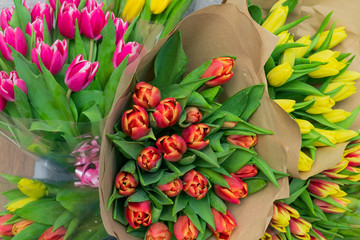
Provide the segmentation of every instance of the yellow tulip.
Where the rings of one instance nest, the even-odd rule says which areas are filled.
[[[342,143],[347,141],[357,136],[358,136],[358,132],[351,130],[334,130],[334,136],[336,140],[338,143]]]
[[[329,48],[330,49],[334,47],[340,43],[345,39],[346,39],[348,35],[346,34],[345,27],[338,27],[340,28],[335,28],[333,33]],[[329,31],[325,31],[320,34],[320,38],[318,42],[314,48],[314,50],[318,50],[324,42],[327,37],[329,33]]]
[[[155,14],[159,14],[163,12],[169,5],[172,1],[173,0],[151,0],[150,8],[152,13]]]
[[[341,69],[342,70],[345,66],[346,68],[346,63],[337,61],[336,59],[340,54],[340,52],[337,52],[329,50],[325,50],[311,55],[308,59],[312,61],[328,62],[329,63],[320,66],[320,69],[313,71],[307,75],[313,78],[321,78],[338,75]]]
[[[340,198],[338,197],[343,197],[347,195],[347,193],[342,190],[338,190],[336,193],[331,195],[333,197]]]
[[[262,236],[260,240],[272,240],[272,236],[268,233],[266,231],[263,236]]]
[[[337,109],[323,114],[321,115],[329,121],[329,122],[334,123],[340,122],[345,120],[345,119],[351,115],[351,113],[346,111],[342,109]]]
[[[300,151],[298,167],[298,170],[301,171],[305,172],[310,170],[313,164],[313,162],[312,158],[311,158],[301,151]]]
[[[291,76],[293,72],[294,71],[289,63],[284,63],[279,65],[274,68],[267,74],[267,78],[270,85],[275,87],[279,87],[286,83],[286,82]]]
[[[309,60],[314,61],[324,62],[328,62],[335,59],[339,56],[340,56],[340,52],[329,50],[325,50],[320,52],[319,52],[312,55],[308,58]]]
[[[326,130],[317,128],[314,128],[314,132],[315,131],[322,135],[329,140],[332,144],[336,144],[337,142],[335,135],[335,132],[330,130]],[[315,146],[326,146],[328,145],[319,142],[315,142],[314,145]]]
[[[301,134],[305,134],[309,133],[313,128],[314,130],[314,127],[309,121],[301,119],[294,119],[297,123],[299,126],[301,133]]]
[[[145,2],[145,0],[128,0],[125,5],[124,9],[123,10],[122,17],[124,21],[131,22],[140,14],[144,6]]]
[[[290,49],[286,49],[283,53],[282,56],[281,63],[289,63],[291,67],[293,67],[295,63],[295,57],[296,59],[295,52],[295,48],[288,48]],[[287,42],[289,43],[293,43],[294,42],[293,39],[291,39]]]
[[[360,73],[358,72],[352,71],[348,71],[348,70],[346,71],[333,79],[332,82],[349,82],[354,81],[360,78]]]
[[[283,44],[287,43],[288,40],[290,36],[290,33],[288,31],[284,31],[277,35],[279,38],[277,45],[277,46]]]
[[[356,91],[355,82],[336,82],[334,83],[330,83],[327,87],[324,92],[325,94],[330,92],[341,87],[342,87],[338,93],[334,96],[331,98],[336,102],[341,101],[347,98],[356,93]]]
[[[299,43],[307,45],[308,46],[304,47],[295,48],[295,54],[296,58],[302,58],[305,54],[309,48],[311,43],[310,36],[311,35],[306,35],[308,36],[305,36],[297,40],[296,43]]]
[[[44,197],[47,191],[47,187],[42,183],[36,180],[26,179],[27,178],[22,178],[18,183],[18,187],[20,191],[26,195],[31,198],[38,199]]]
[[[294,111],[293,106],[295,105],[296,101],[288,99],[275,99],[277,100],[273,100],[286,112],[289,113],[293,111]]]
[[[274,32],[279,28],[283,26],[285,22],[288,15],[289,9],[289,7],[287,6],[280,6],[272,11],[268,17],[264,22],[262,25],[262,27],[271,32]]]
[[[270,12],[271,12],[276,9],[280,7],[280,5],[281,7],[283,3],[287,1],[285,0],[280,0],[274,4],[270,10]]]
[[[326,113],[332,111],[332,107],[335,105],[335,101],[329,96],[321,96],[309,95],[303,100],[306,101],[310,101],[314,99],[315,99],[315,101],[313,105],[308,109],[306,111],[307,113],[312,114],[321,114]]]
[[[19,200],[10,204],[7,208],[9,211],[14,212],[14,211],[23,207],[27,204],[31,202],[35,201],[38,199],[29,198],[25,198],[20,200]]]

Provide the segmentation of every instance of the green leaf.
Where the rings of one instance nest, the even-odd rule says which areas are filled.
[[[301,103],[296,103],[293,107],[295,110],[302,109],[306,110],[312,106],[314,104],[315,100],[316,99],[314,99],[310,101],[306,101]]]
[[[159,87],[169,85],[176,83],[179,83],[182,77],[186,70],[186,66],[188,61],[187,57],[183,49],[182,44],[181,35],[179,31],[178,31],[163,45],[155,59],[154,67],[155,75],[155,80],[151,83],[155,86]],[[168,69],[165,72],[164,69]]]
[[[266,175],[271,182],[278,188],[279,188],[279,186],[277,182],[276,178],[272,170],[268,164],[262,159],[259,156],[255,155],[252,160],[254,163],[264,175]]]
[[[297,5],[298,1],[299,0],[287,0],[281,5],[286,6],[290,7],[289,8],[289,10],[288,14],[290,14],[294,9]]]
[[[53,231],[54,231],[62,226],[64,226],[70,222],[70,220],[74,218],[74,215],[70,212],[65,210],[62,214],[58,217],[53,226]]]
[[[130,173],[134,175],[136,174],[136,165],[135,161],[129,160],[122,166],[121,170],[120,168],[120,172],[122,171]]]
[[[336,201],[330,196],[328,196],[324,198],[319,197],[313,194],[309,193],[312,196],[322,201],[339,208],[344,210],[349,211],[351,212],[352,211],[348,208],[342,205]]]
[[[296,115],[301,117],[298,118],[305,119],[310,119],[315,121],[323,125],[332,129],[341,129],[341,127],[337,126],[337,125],[330,122],[321,115],[317,114],[318,115],[313,114],[309,114],[304,112],[297,111],[292,114]]]
[[[281,27],[274,31],[274,34],[277,35],[282,32],[290,29],[296,26],[307,19],[307,18],[311,16],[310,15],[306,15],[308,16],[305,16],[292,22]]]
[[[26,197],[20,190],[16,188],[8,191],[0,193],[7,198],[9,202],[14,202],[18,200],[20,200],[24,198],[26,198]]]
[[[256,126],[249,123],[245,121],[241,120],[241,121],[237,123],[237,125],[232,129],[235,130],[239,130],[248,131],[257,134],[274,134],[274,133],[270,131]]]
[[[197,215],[205,221],[214,229],[215,229],[215,225],[214,218],[211,211],[210,204],[208,196],[206,196],[199,200],[194,199],[196,198],[190,198],[189,205]]]
[[[264,92],[265,86],[264,84],[261,84],[253,86],[247,89],[249,89],[248,96],[248,98],[245,109],[244,110],[240,117],[242,119],[246,121],[247,121],[258,108],[260,105],[260,101],[262,97]]]
[[[221,198],[220,198],[212,191],[208,191],[209,199],[211,206],[212,207],[218,211],[226,215],[227,207],[226,205]]]
[[[198,168],[198,171],[204,175],[209,181],[213,183],[229,189],[230,188],[227,182],[226,181],[220,174],[209,168]]]
[[[151,184],[153,184],[157,182],[161,179],[163,174],[164,174],[165,170],[166,169],[163,169],[153,173],[142,173],[139,169],[138,174],[139,172],[139,178],[142,186],[147,186]]]
[[[348,117],[343,121],[336,123],[336,125],[340,127],[345,129],[349,129],[350,127],[353,123],[357,117],[360,111],[360,106],[357,107],[352,111],[350,116]]]
[[[312,200],[310,196],[308,191],[304,191],[300,194],[299,198],[300,196],[300,198],[306,205],[311,212],[312,213],[315,215],[316,215],[314,208],[314,205]]]
[[[188,204],[190,197],[186,194],[183,192],[181,192],[176,198],[173,206],[172,213],[173,216],[177,215],[177,213],[183,210]]]
[[[81,37],[81,35],[80,33],[77,19],[76,18],[75,25],[75,40],[74,38],[75,44],[75,57],[81,54],[82,54],[84,59],[88,59],[88,57],[85,48],[84,43]]]
[[[217,152],[221,152],[224,151],[224,150],[221,145],[221,143],[220,141],[224,133],[223,132],[220,132],[213,134],[210,136],[206,138],[209,139],[209,143],[211,148],[215,151]]]
[[[19,184],[17,183],[23,178],[18,176],[5,174],[4,173],[0,173],[1,178],[2,177],[10,183],[14,184],[15,185]]]
[[[330,20],[333,13],[333,11],[329,13],[325,18],[319,28],[317,32],[311,39],[312,40],[317,36],[321,34],[325,29],[327,25]]]
[[[171,173],[165,172],[162,176],[160,180],[156,183],[157,186],[166,184],[176,179],[180,175],[178,175],[175,173]]]
[[[149,195],[148,196],[147,192],[140,188],[138,188],[134,194],[128,197],[126,201],[125,206],[127,206],[129,202],[141,202],[145,201],[150,200]]]
[[[45,225],[38,223],[34,223],[32,224],[21,231],[12,238],[10,239],[17,240],[37,240],[49,227],[49,225]]]
[[[335,22],[330,29],[328,34],[326,38],[323,43],[317,51],[318,52],[323,51],[327,49],[329,49],[331,41],[334,31],[336,24]]]
[[[194,106],[202,109],[206,109],[211,110],[211,108],[212,108],[204,98],[197,92],[192,92],[192,93],[189,98],[187,103],[189,107],[190,106]]]
[[[273,57],[271,58],[277,59],[280,55],[281,54],[286,50],[292,48],[307,47],[307,45],[299,43],[286,43],[276,46],[271,56]]]
[[[119,194],[119,193],[116,187],[114,186],[112,195],[109,198],[107,204],[107,210],[108,212],[111,206],[115,200],[121,198],[126,196],[124,196]]]
[[[24,5],[23,5],[21,0],[14,0],[15,9],[14,13],[15,11],[18,17],[19,25],[19,26],[23,33],[27,32],[26,31],[27,22],[28,23],[32,22],[31,21],[31,18],[29,10],[28,11]]]
[[[295,80],[285,84],[280,87],[276,88],[276,92],[281,91],[293,93],[296,93],[304,95],[310,95],[323,96],[323,94],[317,89],[309,84],[299,81]]]
[[[188,205],[187,205],[184,210],[185,214],[189,217],[190,220],[199,231],[199,232],[203,232],[203,229],[202,229],[200,221],[195,211]],[[191,202],[191,199],[190,200]]]
[[[267,184],[267,182],[262,179],[243,179],[243,180],[248,186],[248,195],[254,194],[255,193],[259,191],[264,188]]]
[[[256,22],[259,24],[263,23],[262,22],[262,11],[260,7],[256,5],[250,5],[248,8],[249,12],[251,16],[254,20]]]
[[[200,79],[201,79],[201,77],[209,67],[211,65],[212,61],[213,60],[210,60],[206,62],[202,64],[202,65],[195,69],[187,75],[186,76],[181,82],[180,85],[196,82]]]
[[[15,102],[14,100],[17,109],[20,114],[22,118],[27,119],[31,119],[32,117],[31,107],[26,95],[20,88],[15,85],[14,84]]]
[[[212,147],[208,146],[206,147],[200,151],[192,149],[187,149],[191,152],[194,153],[194,154],[208,163],[212,166],[217,167],[219,167],[219,165],[217,161],[217,158],[215,154],[211,148]]]
[[[66,233],[64,237],[64,240],[66,240],[70,238],[77,230],[78,227],[81,223],[80,219],[75,217],[75,218],[72,219],[69,223]]]
[[[221,165],[224,169],[230,173],[233,173],[239,170],[239,169],[245,165],[255,156],[254,153],[247,151],[244,149],[236,149]]]
[[[162,206],[169,205],[173,206],[173,201],[165,194],[157,188],[153,188],[151,191],[147,191],[149,195],[149,197],[155,205],[157,208],[161,208]],[[170,212],[171,214],[171,211]]]
[[[164,206],[163,210],[162,211],[160,216],[160,220],[164,221],[175,222],[177,221],[177,215],[172,215],[171,207],[173,206]]]
[[[305,192],[310,182],[308,181],[297,179],[295,178],[291,181],[290,186],[290,197],[284,200],[285,203],[289,205],[290,204],[294,202],[302,193],[304,190]]]
[[[82,112],[80,116],[80,120],[88,119],[91,125],[91,132],[93,136],[100,136],[102,135],[103,127],[102,119],[103,119],[101,111],[97,105],[95,103],[93,106]]]
[[[113,215],[113,219],[121,223],[126,226],[128,223],[125,216],[125,206],[124,208],[125,199],[123,198],[115,201]]]
[[[105,103],[105,99],[104,92],[96,90],[83,90],[72,94],[71,97],[80,113],[86,110],[95,104],[102,110],[101,113],[103,116],[103,112]]]
[[[113,141],[118,150],[127,158],[136,160],[138,156],[139,156],[141,152],[145,147],[143,143],[137,142],[132,142],[117,140],[115,140]]]
[[[213,87],[205,90],[199,93],[206,99],[209,100],[216,101],[219,96],[220,96],[223,91],[223,88],[220,86],[215,86],[217,87]]]

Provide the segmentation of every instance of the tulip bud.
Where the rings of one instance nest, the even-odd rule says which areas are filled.
[[[26,29],[26,33],[31,36],[32,36],[33,33],[35,33],[36,39],[40,39],[43,40],[44,32],[44,22],[41,18],[37,18],[34,22],[30,23],[27,23]]]
[[[287,204],[280,202],[276,202],[275,204],[278,210],[281,209],[282,209],[286,210],[289,214],[290,217],[295,218],[299,218],[300,216],[300,215],[298,211]]]
[[[185,185],[183,190],[190,196],[195,198],[198,200],[202,199],[206,194],[208,190],[208,181],[201,173],[194,170],[190,170],[190,171],[186,173],[183,177],[183,181]]]
[[[336,140],[337,143],[342,143],[347,141],[359,135],[358,132],[351,130],[334,130],[334,136]]]
[[[7,102],[5,98],[4,100],[3,96],[2,98],[0,94],[0,112],[4,110],[6,108]]]
[[[74,39],[75,35],[75,26],[76,20],[77,20],[79,24],[80,22],[81,15],[75,4],[64,1],[62,4],[58,14],[58,26],[60,34],[67,38],[72,39]]]
[[[314,130],[314,126],[308,121],[301,119],[294,119],[297,123],[299,126],[301,133],[301,134],[305,134],[309,133],[313,128]]]
[[[14,212],[14,211],[23,207],[27,204],[31,202],[35,201],[38,199],[29,198],[25,198],[20,200],[19,200],[10,204],[7,208],[10,212]]]
[[[160,222],[155,222],[157,223],[152,224],[148,230],[146,234],[145,240],[170,240],[171,238],[171,233],[168,228],[165,224]]]
[[[245,148],[249,149],[257,144],[257,138],[256,134],[255,136],[235,135],[231,135],[227,137],[227,141],[231,144],[239,146]]]
[[[277,46],[287,43],[288,40],[290,36],[290,33],[288,31],[284,31],[277,35],[279,38],[277,45]]]
[[[313,105],[308,109],[306,111],[307,113],[312,114],[321,114],[325,113],[330,112],[332,111],[332,107],[335,105],[335,101],[329,96],[323,96],[309,95],[303,100],[306,101],[310,101],[314,99],[315,99],[315,101]]]
[[[153,14],[159,14],[161,13],[169,6],[172,1],[173,0],[151,0],[150,9]]]
[[[39,18],[43,20],[44,15],[46,20],[49,33],[51,30],[53,25],[53,21],[54,17],[53,10],[47,3],[43,2],[43,3],[36,3],[31,12],[31,20],[32,22],[36,21],[37,18]]]
[[[267,78],[270,85],[275,87],[279,87],[286,83],[286,82],[291,76],[293,72],[294,71],[289,63],[284,63],[279,65],[274,68],[267,74]]]
[[[145,0],[128,0],[125,5],[122,14],[122,19],[125,19],[123,20],[131,23],[141,12],[145,4]]]
[[[299,239],[310,239],[310,237],[308,233],[310,230],[312,226],[309,222],[301,218],[291,218],[289,226],[290,228],[291,234],[295,237]]]
[[[72,3],[75,4],[76,7],[78,7],[80,3],[81,0],[49,0],[51,6],[53,10],[56,10],[56,2],[59,1],[60,1],[60,5],[62,5],[64,2],[68,4],[68,3]]]
[[[346,71],[341,74],[340,75],[335,77],[335,78],[330,81],[332,82],[351,82],[356,80],[360,78],[360,73],[358,72],[346,70]]]
[[[273,207],[273,216],[270,223],[270,226],[280,232],[286,232],[285,226],[286,227],[289,225],[290,217],[291,219],[290,214],[286,209],[281,206],[279,206],[276,204],[274,204]]]
[[[280,0],[276,2],[272,7],[269,12],[271,12],[278,8],[282,6],[285,1],[286,3],[286,0]]]
[[[285,99],[277,99],[273,101],[278,104],[286,113],[290,113],[291,112],[295,110],[293,108],[296,103],[296,101],[295,100]]]
[[[298,170],[301,171],[305,172],[310,170],[313,164],[313,160],[311,158],[301,151],[300,152],[298,166]]]
[[[347,38],[347,33],[346,35],[345,27],[338,27],[340,28],[335,28],[331,39],[329,49],[333,48]],[[324,42],[326,39],[330,31],[325,31],[321,33],[320,36],[318,43],[315,45],[314,50],[318,50]]]
[[[156,107],[159,103],[161,99],[161,94],[160,90],[156,87],[151,85],[151,84],[143,82],[138,82],[135,87],[134,94],[133,93],[132,98],[133,100],[135,105],[138,105],[145,109],[151,109]]]
[[[240,204],[240,202],[239,198],[244,198],[246,197],[248,192],[248,188],[247,184],[240,179],[234,174],[231,174],[232,177],[230,177],[223,175],[222,176],[224,179],[228,184],[230,188],[226,188],[215,184],[214,187],[215,193],[221,198],[226,201],[236,204]]]
[[[53,227],[51,227],[45,231],[39,238],[39,240],[60,240],[64,239],[66,233],[66,229],[63,227],[61,227],[53,231]]]
[[[44,42],[40,39],[37,39],[36,46],[31,52],[31,58],[32,62],[36,64],[41,72],[41,67],[38,59],[38,55],[39,55],[41,60],[46,68],[47,69],[54,75],[60,72],[62,69],[67,59],[68,49],[67,41],[64,39],[63,41],[57,40],[53,43],[51,47]]]
[[[197,150],[201,150],[206,147],[209,143],[209,140],[204,140],[208,134],[209,134],[211,129],[208,125],[201,123],[196,123],[198,124],[191,125],[183,130],[182,132],[182,136],[185,141],[187,144],[188,148]]]
[[[322,129],[314,128],[314,132],[315,131],[320,134],[327,138],[332,144],[336,144],[337,142],[336,138],[335,137],[335,132],[331,130],[326,130]],[[316,142],[312,144],[315,146],[328,146],[324,144],[319,142]]]
[[[121,172],[118,173],[115,180],[115,185],[116,189],[118,189],[119,194],[125,196],[129,196],[136,192],[136,187],[138,186],[138,182],[134,175],[130,173],[121,171]]]
[[[29,226],[33,223],[35,222],[28,220],[25,219],[15,223],[12,228],[12,234],[15,236],[16,235],[23,230]],[[1,236],[1,232],[0,234]]]
[[[86,88],[91,82],[94,78],[97,72],[99,67],[99,63],[97,62],[91,63],[90,61],[84,60],[82,54],[80,54],[74,59],[68,68],[65,75],[65,83],[71,91],[78,92]]]
[[[183,189],[183,184],[181,180],[180,179],[176,179],[166,184],[157,186],[157,187],[169,197],[174,197],[178,195]]]
[[[121,18],[116,18],[114,13],[109,11],[106,15],[105,17],[106,21],[106,25],[110,16],[110,14],[114,22],[116,34],[116,43],[117,45],[119,41],[122,40],[124,35],[128,28],[128,23],[123,21]]]
[[[18,187],[20,191],[26,195],[31,198],[38,199],[39,199],[45,196],[47,192],[47,187],[42,183],[40,181],[28,179],[26,178],[22,178],[18,183]]]
[[[187,107],[184,109],[186,113],[186,118],[185,122],[188,123],[197,123],[201,121],[203,116],[199,109],[196,107]]]
[[[269,31],[273,33],[274,32],[278,29],[283,26],[287,18],[289,10],[289,7],[287,6],[282,6],[282,5],[277,8],[273,10],[267,18],[262,25],[262,27]]]
[[[298,58],[302,58],[308,50],[310,46],[311,42],[310,37],[310,35],[307,35],[301,38],[294,42],[296,43],[300,43],[306,45],[308,46],[303,47],[295,48],[295,57]]]
[[[311,55],[308,59],[312,61],[328,62],[329,63],[319,66],[321,68],[308,74],[311,78],[321,78],[338,75],[341,69],[342,70],[345,66],[346,68],[346,64],[342,62],[338,62],[336,59],[340,54],[340,52],[336,52],[329,50],[325,50]]]
[[[27,93],[27,87],[24,81],[18,77],[17,72],[15,71],[10,72],[8,76],[6,72],[0,70],[0,96],[6,100],[9,101],[14,102],[15,98],[14,86],[16,86],[22,90],[26,95]]]
[[[323,212],[328,213],[342,213],[346,211],[346,210],[340,208],[325,202],[318,199],[315,199],[314,202]],[[351,202],[349,199],[345,198],[340,198],[332,197],[332,199],[336,201],[338,203],[345,207]]]
[[[355,167],[348,166],[347,165],[346,170],[351,172],[355,174],[353,175],[349,175],[346,179],[354,182],[358,182],[360,179],[360,169]]]
[[[323,198],[327,197],[328,196],[333,196],[337,194],[341,191],[339,185],[335,183],[330,182],[320,179],[316,179],[314,178],[310,180],[310,183],[307,189],[312,193],[317,196]]]
[[[330,122],[333,123],[337,123],[343,121],[351,115],[351,113],[346,111],[342,109],[338,109],[322,114],[322,116]]]
[[[356,146],[350,148],[344,151],[344,155],[345,159],[349,162],[348,165],[349,166],[360,166],[360,145],[356,145]]]
[[[237,177],[241,179],[244,178],[248,178],[256,176],[258,173],[258,168],[253,164],[248,164],[239,169],[238,171],[234,173]]]
[[[334,167],[328,169],[322,172],[322,173],[327,172],[339,173],[340,172],[345,169],[348,165],[349,162],[344,158],[342,158],[338,164]]]
[[[102,8],[103,4],[102,3],[98,5],[97,1],[95,0],[87,0],[87,4],[85,8],[81,10],[81,14],[79,26],[80,30],[80,32],[90,39],[99,40],[102,36],[101,37],[101,32],[105,25],[105,15],[101,8]]]
[[[136,229],[140,228],[140,224],[146,227],[150,225],[152,221],[152,214],[150,206],[150,201],[145,201],[143,202],[129,202],[125,209],[125,216],[127,221],[130,225],[132,228]]]
[[[13,236],[12,230],[13,226],[12,224],[2,225],[6,222],[13,217],[13,214],[8,214],[6,215],[0,216],[0,236]]]
[[[295,63],[296,53],[295,48],[289,48],[285,50],[282,55],[281,62],[283,64],[289,63],[291,68],[292,67],[293,67]],[[286,43],[294,43],[293,39],[292,38]]]
[[[147,112],[142,108],[139,106],[135,105],[134,104],[133,109],[126,110],[122,117],[122,128],[125,134],[129,136],[134,140],[137,140],[144,136],[145,136],[150,132],[149,123],[149,118]]]
[[[172,162],[174,162],[179,161],[182,157],[182,155],[186,152],[187,148],[186,141],[185,143],[184,139],[177,135],[173,134],[170,138],[170,136],[164,136],[157,139],[156,144],[157,148],[164,154],[163,156],[165,160]]]
[[[116,49],[113,56],[113,67],[116,69],[127,56],[129,56],[127,64],[129,65],[133,62],[138,58],[143,47],[144,46],[136,42],[129,42],[125,44],[123,40],[120,40],[117,45]]]
[[[162,100],[161,100],[157,107],[156,108],[154,113],[152,113],[157,125],[157,127],[162,128],[166,128],[172,126],[176,124],[180,116],[181,112],[181,105],[177,102],[175,98],[167,98]]]
[[[176,223],[174,224],[173,231],[175,236],[177,240],[193,240],[197,239],[198,234],[198,230],[196,228],[193,224],[188,217],[188,216],[185,215],[183,216],[178,217]]]
[[[14,29],[9,26],[2,31],[4,32],[0,32],[0,51],[5,59],[9,61],[13,61],[13,58],[11,54],[11,50],[9,46],[7,45],[9,45],[15,49],[16,51],[20,53],[24,56],[26,55],[28,49],[25,37],[20,28],[17,27]]]
[[[235,60],[229,57],[219,57],[214,59],[213,59],[211,64],[201,77],[202,78],[216,77],[211,80],[206,82],[206,86],[213,87],[221,85],[227,82],[232,78],[234,74],[232,70],[235,64]]]
[[[329,93],[329,94],[333,91],[339,89],[337,88],[342,88],[331,98],[336,102],[341,101],[347,98],[356,93],[356,91],[355,82],[333,82],[335,83],[330,83],[327,87],[324,92],[325,94]]]
[[[217,239],[226,240],[230,239],[232,233],[237,226],[235,219],[229,210],[226,210],[226,215],[218,211],[211,207],[211,211],[214,218],[215,224],[215,229],[213,229],[209,224],[208,226],[211,231],[213,234]]]
[[[7,8],[3,8],[0,14],[0,26],[2,30],[3,28],[3,30],[7,27],[8,27],[12,17],[14,10],[13,6],[11,9]]]
[[[153,147],[150,146],[143,149],[140,154],[137,158],[137,162],[140,168],[141,167],[143,170],[148,171],[157,170],[161,163],[161,154],[159,150],[154,147]]]

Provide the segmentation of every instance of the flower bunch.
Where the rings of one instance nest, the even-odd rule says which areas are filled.
[[[115,125],[115,134],[107,135],[119,152],[117,174],[113,184],[113,192],[108,201],[108,210],[112,207],[114,219],[127,227],[127,233],[147,239],[169,239],[173,236],[178,240],[199,238],[205,239],[213,235],[218,239],[230,239],[232,232],[237,226],[235,218],[224,203],[240,204],[242,199],[264,188],[269,181],[278,186],[276,179],[285,175],[270,168],[255,151],[254,147],[259,141],[259,135],[272,133],[247,122],[259,105],[265,85],[255,85],[237,93],[222,103],[217,100],[222,90],[221,86],[232,79],[235,57],[221,57],[210,60],[183,77],[187,63],[187,57],[182,50],[180,33],[176,32],[161,48],[155,59],[155,79],[149,83],[143,82],[136,83],[132,95],[131,108],[124,111],[120,123]],[[173,66],[166,74],[162,70],[169,64]],[[177,59],[169,60],[169,56],[174,56],[173,51],[177,51]]]

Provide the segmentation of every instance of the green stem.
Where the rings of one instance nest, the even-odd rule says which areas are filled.
[[[91,63],[92,59],[92,58],[94,46],[94,39],[91,39],[90,42],[89,56],[88,59]]]
[[[67,100],[68,100],[69,102],[70,98],[72,91],[73,90],[69,89],[66,95]]]

